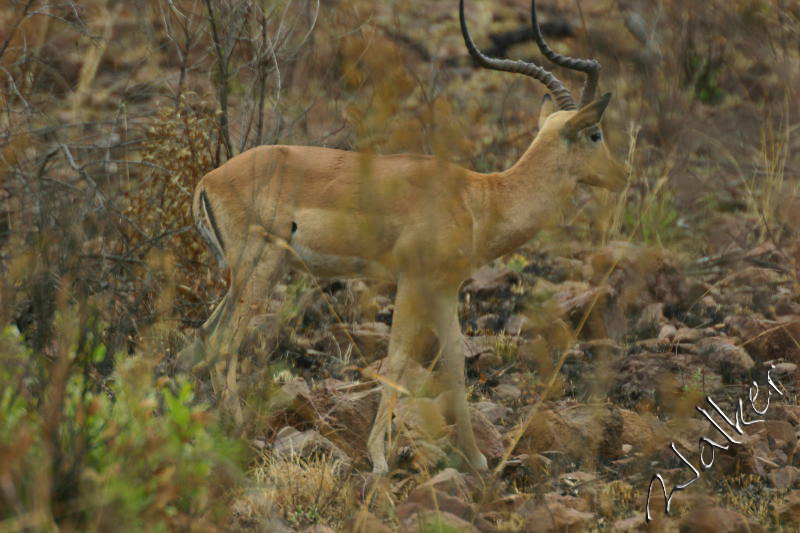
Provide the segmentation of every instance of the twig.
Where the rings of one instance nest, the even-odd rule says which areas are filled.
[[[62,143],[60,146],[65,155],[65,156],[70,167],[77,172],[88,183],[92,186],[93,192],[98,199],[101,208],[105,208],[105,198],[94,179],[91,178],[85,170],[77,165],[68,146]]]
[[[230,56],[223,52],[218,33],[216,20],[210,0],[205,0],[208,13],[209,24],[212,32],[212,37],[217,56],[219,78],[218,89],[218,97],[221,112],[219,120],[223,143],[225,147],[228,159],[232,156],[232,147],[230,139],[228,119],[228,64],[226,58]]]
[[[28,12],[35,0],[28,0],[28,1],[24,8],[21,16],[16,20],[11,29],[6,39],[0,47],[0,59],[3,56],[11,40],[15,34],[19,26],[24,19],[28,16]]]

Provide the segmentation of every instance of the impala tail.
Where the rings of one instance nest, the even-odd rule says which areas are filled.
[[[194,199],[193,212],[194,222],[201,237],[207,246],[212,252],[217,260],[221,268],[227,271],[228,265],[224,255],[225,249],[224,241],[217,223],[213,208],[204,189],[199,187]]]

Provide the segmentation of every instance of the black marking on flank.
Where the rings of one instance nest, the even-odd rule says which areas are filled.
[[[225,245],[218,226],[215,217],[213,210],[209,201],[206,194],[206,190],[200,191],[200,199],[202,203],[203,201],[204,208],[208,215],[209,220],[216,237],[221,247],[223,252],[225,251]]]
[[[298,227],[296,223],[294,222],[292,222],[291,227],[291,232],[292,234],[296,232]]]

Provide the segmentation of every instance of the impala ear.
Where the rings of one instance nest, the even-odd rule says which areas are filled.
[[[552,98],[548,92],[543,96],[539,117],[538,124],[540,130],[549,115],[556,111],[556,107],[554,102]]]
[[[606,94],[588,104],[582,108],[563,125],[561,132],[562,136],[569,140],[575,140],[579,132],[588,127],[593,126],[599,123],[608,104],[611,97],[611,92]]]

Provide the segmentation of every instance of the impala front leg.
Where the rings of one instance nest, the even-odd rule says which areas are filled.
[[[474,469],[481,470],[486,470],[488,466],[487,460],[478,447],[472,427],[465,386],[464,359],[463,345],[458,315],[458,299],[456,291],[438,304],[437,330],[442,351],[441,368],[444,382],[449,389],[452,402],[451,408],[454,415],[458,446]]]

